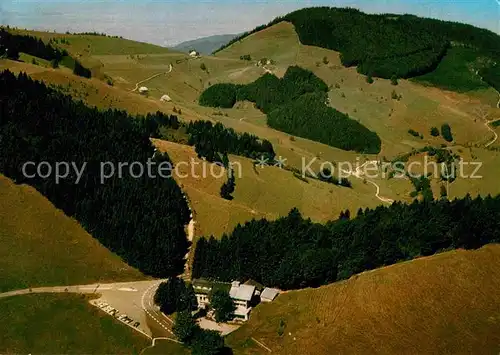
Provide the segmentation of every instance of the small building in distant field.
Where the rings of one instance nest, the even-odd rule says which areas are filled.
[[[280,291],[277,289],[271,288],[267,288],[267,287],[261,292],[260,297],[261,302],[272,302],[278,295]]]
[[[147,87],[143,86],[144,87],[140,87],[138,91],[139,91],[139,93],[143,94],[148,92],[149,90]]]
[[[160,101],[165,102],[170,102],[173,100],[169,97],[171,96],[169,96],[165,94],[165,95],[162,96],[160,100]]]
[[[198,52],[195,50],[190,50],[189,53],[190,56],[193,57],[198,57],[200,55],[199,52]]]

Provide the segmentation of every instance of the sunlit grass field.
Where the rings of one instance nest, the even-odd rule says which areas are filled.
[[[63,294],[33,294],[0,299],[0,330],[1,334],[0,353],[9,354],[138,354],[151,343],[149,339],[89,304],[87,297],[81,295]]]
[[[0,269],[2,273],[0,280],[0,292],[39,286],[57,286],[103,282],[113,282],[139,280],[147,278],[126,264],[117,256],[109,251],[93,238],[74,220],[68,217],[61,211],[56,209],[52,204],[33,188],[23,185],[17,185],[0,174]]]
[[[267,352],[255,340],[270,348],[274,354],[429,354],[496,354],[500,349],[500,299],[498,295],[500,280],[496,271],[500,262],[500,245],[490,245],[476,251],[458,250],[395,265],[360,274],[348,280],[317,288],[288,292],[279,296],[274,302],[257,306],[253,311],[249,322],[227,337],[227,343],[233,348],[234,354],[262,354]]]

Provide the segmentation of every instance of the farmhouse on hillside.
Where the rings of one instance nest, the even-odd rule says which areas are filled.
[[[266,287],[262,292],[260,295],[261,302],[271,302],[276,298],[279,293],[279,290],[272,288],[268,288]]]
[[[169,97],[171,96],[169,96],[165,94],[165,95],[162,96],[160,100],[160,101],[165,102],[170,102],[173,100]]]
[[[233,281],[229,293],[230,296],[233,300],[236,306],[236,309],[234,313],[235,317],[245,320],[245,321],[249,319],[249,314],[252,308],[250,305],[250,302],[254,296],[255,292],[255,286],[242,284],[238,281]]]
[[[146,93],[150,90],[146,87],[144,86],[139,88],[139,93],[144,94],[142,93]]]
[[[189,53],[190,56],[193,57],[198,57],[199,55],[199,53],[195,50],[191,50]]]
[[[198,304],[198,308],[205,309],[209,306],[211,293],[216,290],[222,289],[228,292],[236,307],[234,314],[236,320],[248,320],[253,305],[259,302],[262,298],[261,292],[267,290],[264,302],[271,302],[278,295],[279,290],[267,288],[254,281],[250,280],[242,284],[238,281],[234,281],[231,283],[217,282],[213,282],[201,279],[195,279],[192,283]]]

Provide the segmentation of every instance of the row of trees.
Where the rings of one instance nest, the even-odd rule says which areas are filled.
[[[149,113],[145,116],[140,118],[138,122],[149,135],[154,138],[161,138],[161,128],[168,128],[176,130],[182,126],[182,123],[176,115],[168,115],[162,112],[158,111],[154,114]]]
[[[352,184],[350,180],[348,178],[344,177],[340,178],[340,179],[333,175],[332,171],[328,168],[324,168],[318,173],[319,180],[330,183],[334,184],[334,185],[352,188]]]
[[[75,60],[74,63],[73,73],[76,75],[87,78],[91,78],[92,72],[91,74],[91,70],[86,68],[77,60]]]
[[[190,212],[182,193],[174,179],[161,177],[158,173],[151,177],[144,171],[132,169],[131,164],[146,166],[155,151],[149,139],[150,133],[144,122],[122,111],[114,110],[101,111],[95,108],[90,108],[52,89],[22,73],[17,77],[7,70],[0,74],[0,150],[7,153],[0,155],[0,172],[16,182],[29,184],[49,199],[55,206],[80,222],[83,227],[106,247],[120,256],[130,265],[137,268],[146,274],[158,277],[169,277],[183,272],[185,255],[188,247],[184,226],[188,223]],[[63,170],[65,176],[57,181],[53,175],[37,174],[35,168],[23,172],[23,165],[27,162],[39,163],[45,162],[53,169],[60,163],[72,163],[83,172],[80,176],[72,169]],[[170,160],[167,155],[159,155],[152,160],[156,164]]]
[[[211,162],[221,162],[224,166],[228,166],[227,154],[233,154],[248,157],[254,159],[263,156],[274,160],[275,154],[272,144],[267,140],[261,140],[256,136],[246,133],[241,134],[234,131],[233,129],[224,127],[221,123],[214,124],[209,121],[195,121],[189,123],[187,127],[187,132],[189,136],[189,144],[194,145],[198,156],[206,159]]]
[[[250,101],[255,103],[256,107],[267,115],[267,122],[270,127],[295,135],[313,140],[346,150],[353,150],[364,153],[379,153],[381,148],[381,141],[377,134],[369,130],[358,122],[351,119],[346,115],[328,106],[327,99],[328,86],[319,78],[310,71],[296,66],[290,66],[282,79],[268,73],[248,85],[222,84],[216,84],[206,89],[201,95],[199,101],[203,106],[232,108],[236,101]]]
[[[494,65],[486,68],[481,71],[481,75],[484,81],[485,81],[490,85],[500,92],[500,67],[499,63]],[[500,54],[498,58],[499,62],[500,60]]]
[[[68,55],[67,51],[52,47],[50,44],[46,44],[40,39],[32,36],[26,35],[13,34],[7,31],[3,27],[0,30],[0,56],[5,55],[9,58],[15,60],[19,59],[19,53],[22,52],[29,54],[33,56],[45,59],[50,61],[55,60],[60,61],[63,57]]]
[[[13,60],[18,60],[20,52],[26,53],[36,57],[51,61],[52,68],[57,68],[64,57],[69,57],[67,50],[57,48],[52,46],[53,41],[47,44],[40,39],[32,36],[26,35],[13,34],[2,28],[0,30],[0,57],[4,56]],[[83,66],[79,61],[70,59],[68,62],[74,63],[73,74],[88,78],[91,78],[91,71]]]
[[[500,242],[500,196],[473,199],[467,195],[464,199],[434,201],[429,199],[406,204],[397,202],[388,207],[380,206],[374,209],[359,210],[355,218],[350,219],[351,213],[345,212],[339,220],[322,225],[303,218],[297,209],[293,209],[288,216],[275,221],[255,220],[237,226],[230,235],[224,235],[219,241],[214,238],[200,239],[197,245],[193,266],[193,276],[215,279],[223,281],[252,279],[267,285],[287,289],[317,286],[349,277],[360,272],[450,249],[463,248],[478,248],[488,243]]]

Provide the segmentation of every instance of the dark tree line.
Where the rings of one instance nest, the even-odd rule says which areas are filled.
[[[318,174],[318,176],[319,180],[339,186],[348,187],[348,188],[352,188],[352,184],[350,180],[348,178],[344,177],[340,178],[340,179],[333,175],[332,171],[331,170],[327,168],[323,168]]]
[[[349,219],[352,215],[346,211],[339,220],[320,225],[303,218],[295,208],[288,216],[275,221],[255,220],[237,226],[230,235],[224,235],[220,241],[214,238],[200,239],[196,248],[192,276],[224,281],[253,279],[266,285],[289,289],[317,286],[347,278],[357,273],[421,256],[431,255],[440,251],[459,248],[471,249],[478,248],[486,244],[500,242],[500,196],[473,199],[469,196],[462,199],[434,201],[430,200],[416,201],[409,205],[397,202],[389,207],[378,207],[374,209],[359,210],[355,218]]]
[[[480,72],[483,79],[485,81],[490,85],[500,92],[500,66],[498,63],[490,67],[488,67],[484,69]],[[499,54],[498,59],[500,62],[500,56]]]
[[[67,51],[52,47],[50,44],[46,44],[40,39],[32,36],[13,34],[7,31],[3,27],[0,30],[0,56],[7,54],[8,58],[16,60],[19,58],[19,53],[22,52],[29,54],[33,56],[45,59],[50,61],[55,60],[60,61],[63,57],[68,55]]]
[[[267,140],[261,140],[256,136],[246,133],[241,134],[234,131],[233,129],[224,127],[221,123],[214,124],[209,121],[196,121],[188,123],[187,132],[189,136],[189,144],[194,145],[198,156],[206,159],[211,162],[219,162],[226,166],[228,162],[227,158],[227,154],[233,154],[248,157],[254,159],[263,156],[272,159],[276,156],[272,144]]]
[[[149,113],[145,116],[140,118],[139,122],[152,138],[161,138],[160,128],[170,128],[176,130],[180,128],[182,124],[179,119],[176,115],[167,115],[162,112],[158,111],[154,114]]]
[[[350,151],[350,150],[362,153],[373,154],[379,153],[381,149],[381,141],[377,133],[371,131],[360,123],[352,119],[347,115],[336,110],[330,107],[325,104],[326,94],[322,93],[312,93],[303,95],[289,104],[281,106],[277,109],[268,114],[268,125],[273,128],[298,136],[314,140],[331,146]]]
[[[199,101],[201,105],[213,107],[233,107],[236,101],[250,101],[255,103],[256,107],[267,115],[267,122],[269,126],[287,133],[314,140],[346,150],[353,150],[364,153],[379,153],[381,148],[381,141],[377,134],[369,130],[357,121],[350,119],[348,115],[342,113],[330,107],[326,104],[328,88],[324,82],[310,71],[296,66],[290,66],[282,79],[268,73],[248,85],[222,84],[216,84],[206,89],[201,95]]]
[[[216,51],[217,52],[255,32],[259,31],[282,21],[287,21],[293,24],[302,44],[317,46],[341,52],[342,63],[346,66],[358,66],[358,71],[366,75],[381,77],[389,79],[393,75],[399,78],[407,78],[425,74],[434,71],[452,44],[477,49],[478,56],[486,56],[500,62],[500,36],[491,31],[465,24],[418,17],[411,15],[385,14],[366,14],[358,10],[349,8],[315,7],[295,11],[241,35]],[[494,79],[490,78],[491,72],[485,72],[482,76],[491,86]]]
[[[204,106],[226,108],[232,108],[237,100],[237,93],[241,85],[231,84],[227,84],[215,84],[207,88],[200,96],[199,101],[200,105]]]
[[[121,177],[118,172],[118,163],[142,163],[144,167],[155,151],[149,139],[150,133],[145,122],[122,111],[114,110],[101,111],[95,108],[90,108],[52,89],[22,73],[17,77],[8,70],[0,73],[0,152],[0,172],[16,182],[29,184],[49,199],[55,206],[80,222],[85,229],[105,246],[123,258],[127,263],[152,276],[167,277],[182,274],[188,243],[183,226],[188,223],[190,211],[177,184],[172,178],[148,177],[147,173],[140,175],[135,168],[132,175],[126,166]],[[37,175],[32,178],[26,177],[22,171],[23,164],[30,161],[36,163],[47,161],[53,168],[57,162],[74,162],[79,167],[87,163],[80,181],[76,183],[76,173],[71,169],[68,176],[57,184],[53,177],[43,178]],[[101,163],[109,162],[115,169],[115,173],[110,175],[111,167],[102,170]],[[155,162],[169,161],[168,155],[155,157]],[[102,171],[111,176],[104,181]],[[30,175],[34,173],[33,169],[27,171]]]
[[[75,60],[74,63],[73,73],[76,75],[87,78],[91,78],[91,71],[83,66],[78,60]]]
[[[93,31],[95,32],[80,32],[72,33],[72,35],[81,36],[96,36],[112,38],[116,38],[123,39],[123,37],[122,36],[114,35],[109,35],[103,32],[104,33],[100,33]],[[66,32],[66,34],[71,34],[68,32]]]
[[[0,57],[5,56],[10,59],[18,61],[20,52],[26,53],[39,58],[45,59],[52,62],[52,67],[57,68],[64,57],[69,57],[67,50],[53,47],[50,43],[46,44],[39,38],[27,35],[13,34],[0,27]],[[74,62],[73,73],[82,77],[91,78],[91,71],[83,66],[78,60],[72,60],[69,62]]]

